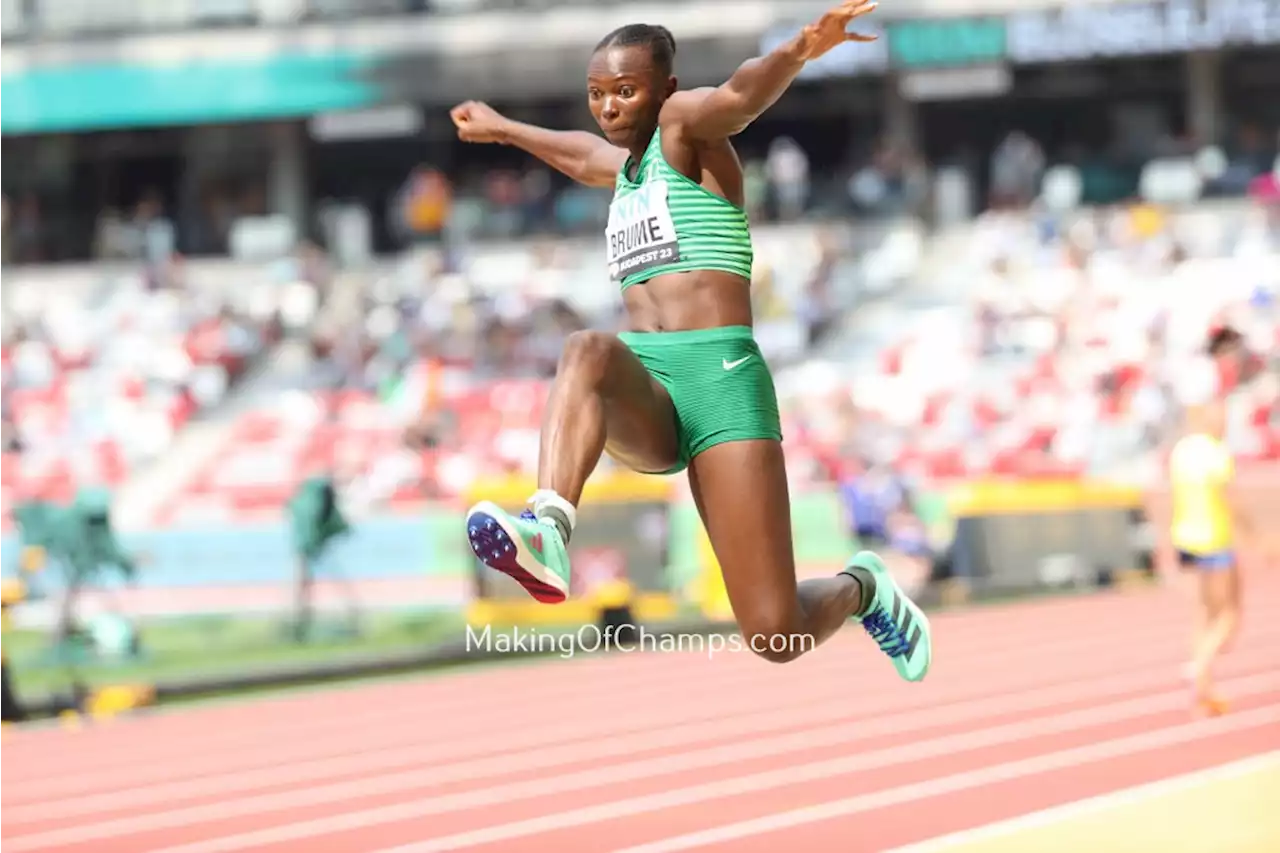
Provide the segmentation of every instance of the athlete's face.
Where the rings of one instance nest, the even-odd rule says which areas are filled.
[[[588,68],[588,96],[591,112],[607,139],[616,146],[635,149],[646,144],[657,126],[659,112],[666,99],[675,88],[675,79],[661,74],[654,64],[650,51],[642,46],[604,48],[592,56]]]

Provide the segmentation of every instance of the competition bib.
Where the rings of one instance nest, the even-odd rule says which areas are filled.
[[[661,179],[644,184],[626,196],[614,200],[610,208],[606,232],[608,269],[612,280],[619,281],[630,275],[655,266],[673,263],[680,258],[676,232],[668,204],[668,184]]]

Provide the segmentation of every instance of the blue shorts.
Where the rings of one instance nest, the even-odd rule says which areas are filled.
[[[1186,569],[1196,569],[1208,572],[1214,572],[1228,570],[1234,567],[1236,562],[1234,552],[1230,550],[1197,554],[1179,550],[1178,555],[1179,565]]]

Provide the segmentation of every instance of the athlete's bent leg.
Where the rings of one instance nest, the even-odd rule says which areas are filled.
[[[797,584],[790,519],[790,504],[783,451],[779,441],[762,439],[727,442],[712,447],[695,456],[690,465],[690,486],[723,573],[729,599],[745,640],[753,651],[771,662],[789,662],[826,641],[852,617],[860,618],[906,680],[917,681],[926,676],[931,658],[931,635],[927,618],[898,586],[878,558],[868,552],[857,554],[845,570],[831,578],[809,579]]]
[[[634,353],[615,336],[594,330],[571,334],[564,346],[545,413],[541,437],[537,491],[532,499],[532,509],[515,518],[488,500],[477,504],[468,512],[468,535],[474,552],[485,564],[518,580],[535,599],[548,603],[563,602],[569,593],[569,565],[567,548],[576,520],[576,510],[585,484],[604,451],[636,471],[658,473],[677,466],[679,445],[674,407],[665,389],[651,377]]]
[[[546,409],[541,437],[538,480],[539,490],[551,490],[576,507],[584,485],[606,449],[612,457],[636,471],[659,474],[677,465],[679,445],[674,406],[665,389],[653,379],[634,353],[614,335],[593,331],[581,331],[569,336],[564,347]]]

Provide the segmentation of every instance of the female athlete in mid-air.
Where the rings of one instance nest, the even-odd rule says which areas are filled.
[[[516,145],[584,185],[615,189],[607,226],[607,268],[621,290],[631,330],[615,335],[590,330],[570,335],[563,349],[542,429],[537,490],[519,518],[484,500],[467,514],[467,532],[474,551],[485,565],[514,577],[539,602],[560,603],[568,595],[570,570],[567,551],[584,485],[604,452],[639,473],[672,474],[687,468],[692,494],[722,570],[738,625],[752,650],[771,661],[786,662],[831,637],[849,618],[858,618],[907,681],[923,679],[931,662],[930,623],[872,552],[861,552],[835,577],[797,582],[779,412],[771,374],[753,337],[750,293],[753,247],[743,204],[743,173],[730,141],[778,99],[805,65],[843,43],[873,40],[846,30],[851,21],[874,10],[874,2],[845,0],[771,54],[748,61],[719,87],[679,91],[673,73],[674,39],[663,26],[627,25],[604,37],[590,58],[587,73],[588,104],[605,138],[583,131],[553,131],[506,119],[483,103],[465,102],[451,112],[462,141]]]

